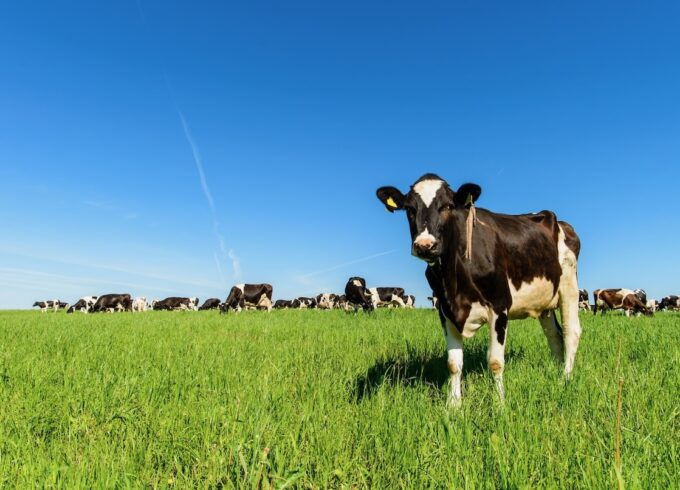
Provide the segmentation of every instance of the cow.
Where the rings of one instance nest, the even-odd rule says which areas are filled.
[[[160,310],[179,311],[193,310],[194,312],[197,308],[198,298],[178,297],[169,297],[159,301],[155,300],[153,304],[153,310],[160,311]]]
[[[316,298],[306,297],[300,297],[293,300],[292,304],[292,308],[297,309],[314,309],[317,305]]]
[[[287,309],[292,308],[293,301],[291,300],[287,300],[279,299],[274,303],[273,308],[276,309]]]
[[[579,289],[579,310],[588,311],[590,311],[589,296],[588,291],[585,289]]]
[[[372,303],[374,308],[388,306],[405,307],[402,297],[405,293],[404,289],[399,287],[377,287],[375,288],[368,288]]]
[[[39,307],[42,313],[44,313],[51,309],[55,312],[57,312],[59,308],[59,300],[48,300],[44,301],[36,301],[31,307]]]
[[[228,296],[221,308],[222,312],[234,311],[239,312],[243,309],[260,309],[270,311],[273,306],[272,302],[273,288],[270,284],[240,284],[232,287]]]
[[[672,295],[664,297],[660,300],[658,306],[658,310],[676,310],[680,309],[680,297],[676,295]]]
[[[68,309],[70,305],[66,302],[63,302],[59,300],[57,303],[56,308],[56,310],[63,309]]]
[[[580,250],[580,240],[571,225],[558,219],[552,211],[518,215],[499,214],[474,206],[481,194],[481,187],[471,183],[463,184],[455,192],[445,180],[434,174],[426,174],[415,182],[406,195],[394,187],[381,187],[376,192],[378,198],[390,213],[400,209],[406,212],[411,234],[411,254],[427,263],[426,276],[433,293],[439,299],[438,311],[447,342],[450,383],[448,406],[459,407],[462,401],[461,385],[463,362],[463,339],[471,337],[484,324],[490,324],[490,338],[487,359],[500,399],[504,399],[503,377],[506,334],[509,320],[534,317],[541,323],[553,356],[564,364],[564,376],[571,377],[581,332],[578,308],[577,260]],[[554,309],[560,307],[563,326],[559,325]]]
[[[348,279],[345,288],[345,294],[349,309],[353,309],[355,312],[362,308],[365,311],[373,311],[375,307],[371,294],[366,287],[366,282],[364,278],[358,277],[352,277]]]
[[[93,312],[103,312],[126,311],[131,311],[132,305],[131,294],[107,294],[98,297],[91,310]]]
[[[327,293],[322,293],[315,298],[318,309],[330,310],[334,309],[338,298],[337,294]]]
[[[657,300],[653,299],[651,299],[647,301],[646,306],[652,313],[655,313],[656,312],[658,308],[658,304]]]
[[[647,294],[645,290],[641,289],[636,289],[632,291],[637,295],[641,302],[642,303],[646,305],[647,301]]]
[[[219,308],[221,301],[217,298],[210,298],[205,301],[198,309],[201,311],[217,309]]]
[[[404,304],[404,307],[408,309],[413,309],[415,306],[416,297],[412,295],[408,295],[404,294],[401,298]]]
[[[653,315],[652,311],[641,301],[640,297],[635,291],[628,289],[598,289],[593,292],[594,302],[595,304],[593,310],[595,316],[598,310],[603,314],[608,310],[613,310],[620,309],[624,310],[626,316],[637,313],[642,313],[646,315]]]
[[[435,296],[431,296],[427,298],[431,303],[433,309],[438,310],[438,306],[439,302],[437,297]]]
[[[335,303],[334,308],[346,311],[351,311],[352,307],[347,299],[347,296],[344,294],[338,296]]]
[[[135,312],[142,312],[147,311],[148,307],[148,303],[147,302],[146,297],[138,297],[133,301],[132,306],[132,311]]]
[[[89,313],[93,308],[98,298],[97,296],[86,296],[81,298],[74,304],[70,306],[67,310],[67,315],[76,312],[74,311],[79,311],[83,313]]]

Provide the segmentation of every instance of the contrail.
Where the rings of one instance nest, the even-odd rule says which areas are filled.
[[[201,185],[203,192],[213,214],[215,218],[215,208],[213,198],[207,183],[199,151],[186,121],[181,111],[178,112],[182,124],[185,136],[192,150],[194,161],[198,171]]]
[[[397,250],[391,250],[383,252],[346,262],[324,269],[313,272],[299,276],[301,278],[307,278],[329,272],[359,263],[383,256],[388,255],[396,251]]]

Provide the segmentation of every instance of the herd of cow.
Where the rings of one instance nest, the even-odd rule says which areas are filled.
[[[154,300],[149,304],[145,297],[132,298],[130,294],[108,294],[100,296],[84,296],[72,305],[58,300],[37,301],[32,305],[44,312],[66,309],[67,313],[80,312],[85,313],[126,311],[139,312],[150,310],[196,311],[207,310],[219,310],[225,314],[229,311],[287,309],[309,309],[357,311],[361,309],[368,311],[380,307],[414,308],[415,296],[406,294],[402,287],[381,287],[367,288],[365,279],[359,277],[353,277],[348,280],[344,294],[323,293],[313,297],[301,297],[291,300],[280,299],[273,303],[273,287],[269,284],[242,284],[234,286],[224,302],[217,298],[210,298],[199,307],[199,297],[171,297],[161,300]]]

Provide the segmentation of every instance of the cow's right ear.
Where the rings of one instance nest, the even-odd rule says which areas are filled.
[[[394,187],[387,186],[379,188],[376,192],[378,198],[385,206],[388,211],[392,212],[403,209],[403,205],[405,197],[399,190]]]

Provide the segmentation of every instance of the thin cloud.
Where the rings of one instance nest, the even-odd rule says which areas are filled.
[[[378,253],[361,258],[345,262],[323,269],[319,270],[299,276],[298,275],[298,279],[303,280],[326,273],[334,271],[343,268],[359,263],[367,261],[380,257],[388,255],[395,252],[397,250],[389,250],[382,252]]]

